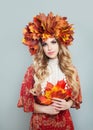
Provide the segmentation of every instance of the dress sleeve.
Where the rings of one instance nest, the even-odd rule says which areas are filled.
[[[17,107],[20,107],[18,108],[23,107],[24,112],[32,112],[34,109],[34,96],[29,92],[32,87],[33,89],[34,80],[33,76],[34,74],[34,70],[32,66],[28,67],[28,68],[26,72],[21,86],[20,95],[17,105]]]
[[[75,68],[76,74],[76,81],[78,82],[79,86],[79,92],[77,98],[74,97],[76,96],[72,96],[71,98],[73,101],[72,109],[73,108],[79,109],[80,107],[81,102],[82,104],[82,95],[81,90],[80,81],[77,70]]]

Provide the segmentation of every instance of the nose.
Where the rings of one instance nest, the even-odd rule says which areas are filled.
[[[48,45],[48,50],[51,50],[52,48],[52,46],[50,45]]]

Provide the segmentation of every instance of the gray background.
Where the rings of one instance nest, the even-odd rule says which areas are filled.
[[[28,130],[29,128],[29,122],[31,114],[32,113],[24,113],[22,109],[17,108],[17,102],[18,100],[21,83],[23,79],[24,74],[28,66],[31,64],[32,60],[30,55],[26,47],[27,46],[25,46],[21,44],[22,34],[22,30],[25,25],[30,21],[32,20],[33,16],[34,16],[40,12],[43,12],[47,14],[47,13],[51,11],[55,13],[53,14],[58,14],[63,16],[67,16],[69,21],[74,24],[75,32],[75,39],[73,43],[73,46],[69,47],[71,51],[73,61],[78,70],[81,82],[82,92],[83,98],[83,102],[80,110],[71,109],[71,112],[72,116],[75,126],[75,130],[93,130],[93,125],[92,127],[93,121],[93,78],[92,80],[93,74],[93,39],[93,1],[91,0],[31,0],[14,0],[0,0],[0,130]]]

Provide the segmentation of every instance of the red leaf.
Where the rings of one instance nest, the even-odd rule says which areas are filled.
[[[58,86],[64,89],[66,84],[67,83],[63,80],[57,82],[57,86]]]
[[[49,82],[47,82],[46,90],[48,91],[52,89],[53,88],[53,84]]]

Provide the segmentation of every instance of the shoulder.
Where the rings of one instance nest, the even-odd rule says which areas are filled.
[[[25,74],[25,78],[28,77],[32,77],[34,74],[34,67],[32,63],[27,69]]]
[[[34,72],[34,65],[32,63],[27,69],[28,72]]]

